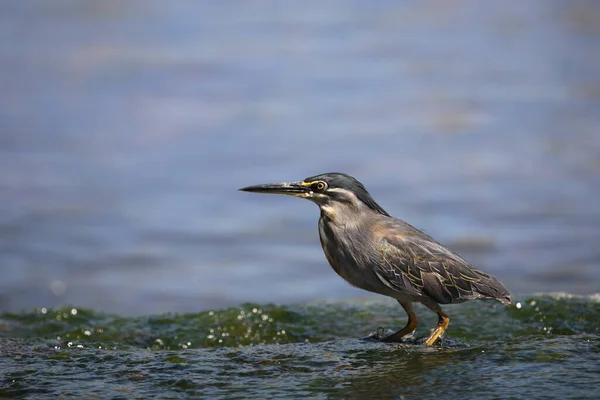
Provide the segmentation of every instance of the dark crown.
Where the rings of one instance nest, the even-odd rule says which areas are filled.
[[[305,178],[303,182],[325,181],[330,188],[339,188],[348,190],[353,192],[357,197],[361,201],[371,209],[383,215],[389,216],[389,214],[380,206],[374,200],[361,182],[349,175],[342,173],[327,173]]]

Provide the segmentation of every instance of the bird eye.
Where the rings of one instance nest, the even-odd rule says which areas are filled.
[[[326,184],[325,183],[320,181],[315,184],[314,187],[317,191],[322,191],[326,188]]]

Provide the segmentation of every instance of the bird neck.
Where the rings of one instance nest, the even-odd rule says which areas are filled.
[[[343,203],[332,203],[320,205],[321,219],[325,222],[345,229],[361,227],[364,223],[377,214],[363,204]]]

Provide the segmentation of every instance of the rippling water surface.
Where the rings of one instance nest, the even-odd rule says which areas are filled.
[[[396,328],[405,322],[396,302],[380,300],[328,302],[283,306],[268,304],[244,304],[236,307],[191,314],[165,314],[131,318],[68,307],[24,313],[0,315],[0,369],[7,372],[0,377],[0,394],[10,397],[50,398],[60,397],[141,398],[155,397],[176,398],[459,398],[597,399],[600,379],[600,305],[598,297],[555,296],[523,296],[510,308],[489,303],[469,303],[449,308],[451,326],[442,342],[431,348],[418,344],[436,318],[420,308],[421,323],[415,338],[401,344],[386,344],[356,339],[374,331],[377,327]]]

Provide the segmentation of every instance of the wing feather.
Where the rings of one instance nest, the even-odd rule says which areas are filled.
[[[510,294],[502,284],[493,277],[477,270],[466,261],[431,238],[424,234],[417,234],[397,235],[385,234],[379,239],[377,249],[381,257],[377,272],[378,278],[383,281],[389,287],[406,294],[425,296],[439,303],[444,304],[454,303],[477,298],[494,298],[504,303],[510,304]]]

